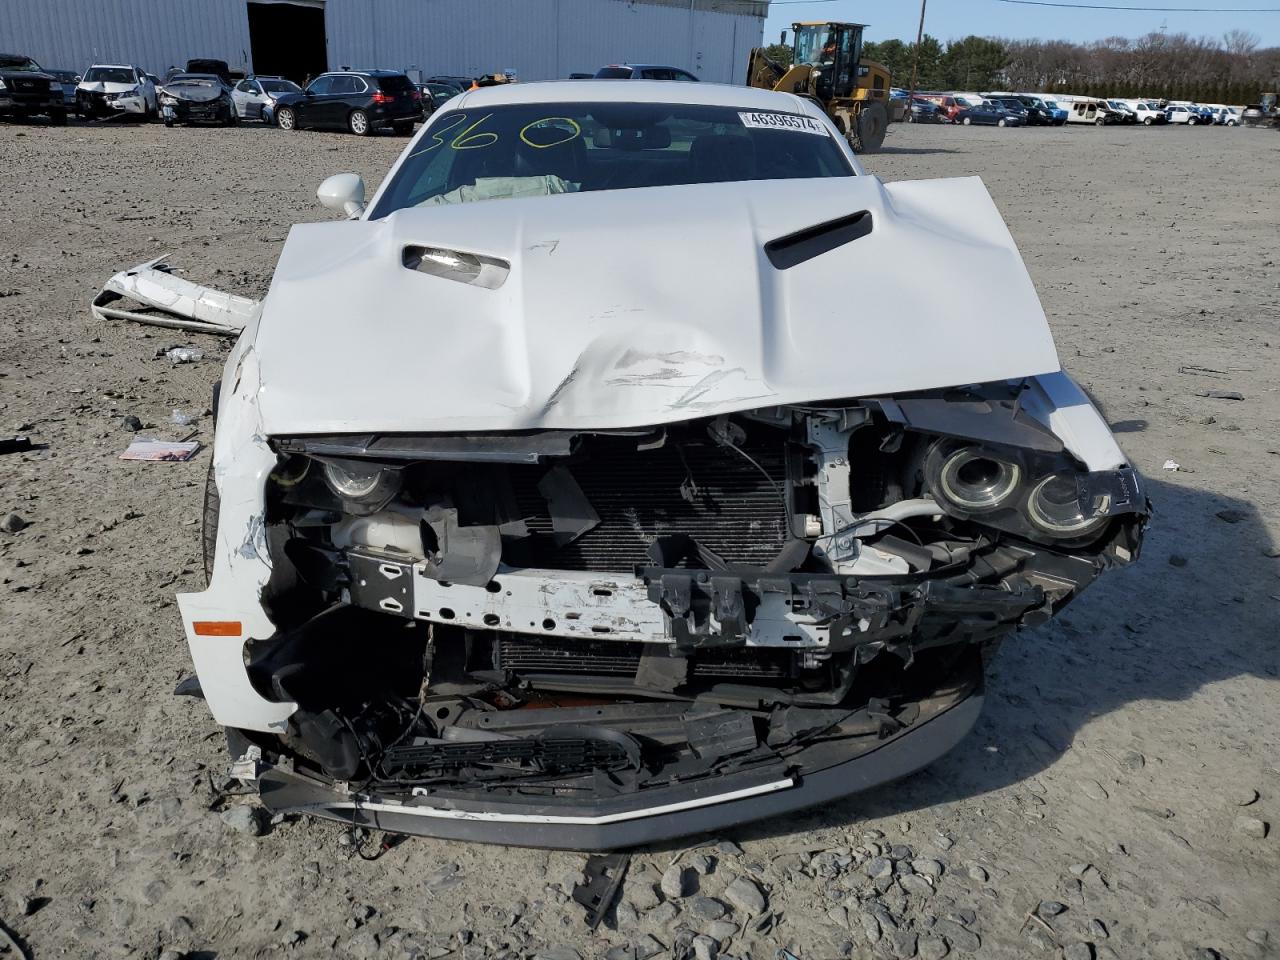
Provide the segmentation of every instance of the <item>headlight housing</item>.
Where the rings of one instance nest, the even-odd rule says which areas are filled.
[[[1068,455],[954,440],[935,441],[925,458],[925,485],[944,512],[958,519],[972,521],[1034,540],[1068,546],[1086,545],[1102,533],[1112,516],[1141,511],[1145,502],[1136,473],[1130,468],[1092,473],[1081,469]]]
[[[983,513],[1003,507],[1018,490],[1022,472],[1019,464],[999,457],[976,446],[962,445],[949,449],[941,448],[936,466],[935,493],[962,510],[974,513]]]
[[[167,93],[165,94],[161,94],[159,98],[160,103],[167,105],[175,105],[177,102],[177,98]]]
[[[1082,537],[1098,532],[1108,521],[1109,495],[1104,492],[1090,492],[1087,474],[1062,471],[1040,478],[1030,490],[1026,502],[1026,516],[1035,527],[1052,537]]]
[[[350,513],[358,515],[366,515],[379,509],[399,491],[402,477],[400,468],[386,466],[377,462],[347,459],[324,459],[322,471],[325,482],[332,492],[343,500]]]

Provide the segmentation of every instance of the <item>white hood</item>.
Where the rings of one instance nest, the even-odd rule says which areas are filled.
[[[132,83],[97,81],[88,82],[82,82],[78,85],[78,89],[88,92],[115,93],[136,93],[140,90],[137,84]]]
[[[886,394],[1042,374],[1060,367],[1042,308],[1008,230],[979,178],[884,183],[865,177],[732,183],[594,192],[403,210],[383,220],[299,225],[292,229],[266,299],[255,343],[261,374],[260,410],[266,433],[485,431],[641,426],[772,405]],[[415,272],[402,265],[402,250],[411,245],[447,247],[510,261],[511,273],[503,287],[491,290]],[[765,243],[861,211],[871,212],[873,232],[783,271],[770,265]]]

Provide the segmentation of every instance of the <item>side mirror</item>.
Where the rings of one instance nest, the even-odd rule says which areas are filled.
[[[365,184],[359,175],[352,173],[342,173],[331,176],[321,183],[316,195],[324,207],[344,214],[349,218],[353,219],[361,215],[365,208]]]

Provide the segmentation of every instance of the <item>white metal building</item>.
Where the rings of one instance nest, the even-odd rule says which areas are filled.
[[[768,0],[1,0],[0,5],[0,45],[4,52],[29,55],[46,67],[82,70],[93,62],[134,63],[157,75],[192,58],[224,59],[234,70],[301,77],[340,67],[418,68],[426,75],[474,76],[514,68],[521,80],[565,78],[572,72],[590,73],[610,62],[654,63],[685,68],[706,81],[743,83],[749,49],[761,43]]]

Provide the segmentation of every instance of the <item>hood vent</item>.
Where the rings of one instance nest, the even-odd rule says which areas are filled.
[[[510,264],[504,260],[451,249],[423,246],[405,246],[401,261],[406,268],[434,276],[493,290],[502,286],[510,272]]]
[[[765,244],[765,251],[771,264],[778,270],[784,270],[817,257],[823,254],[867,235],[872,231],[873,219],[870,211],[861,211],[848,216],[813,226]]]

